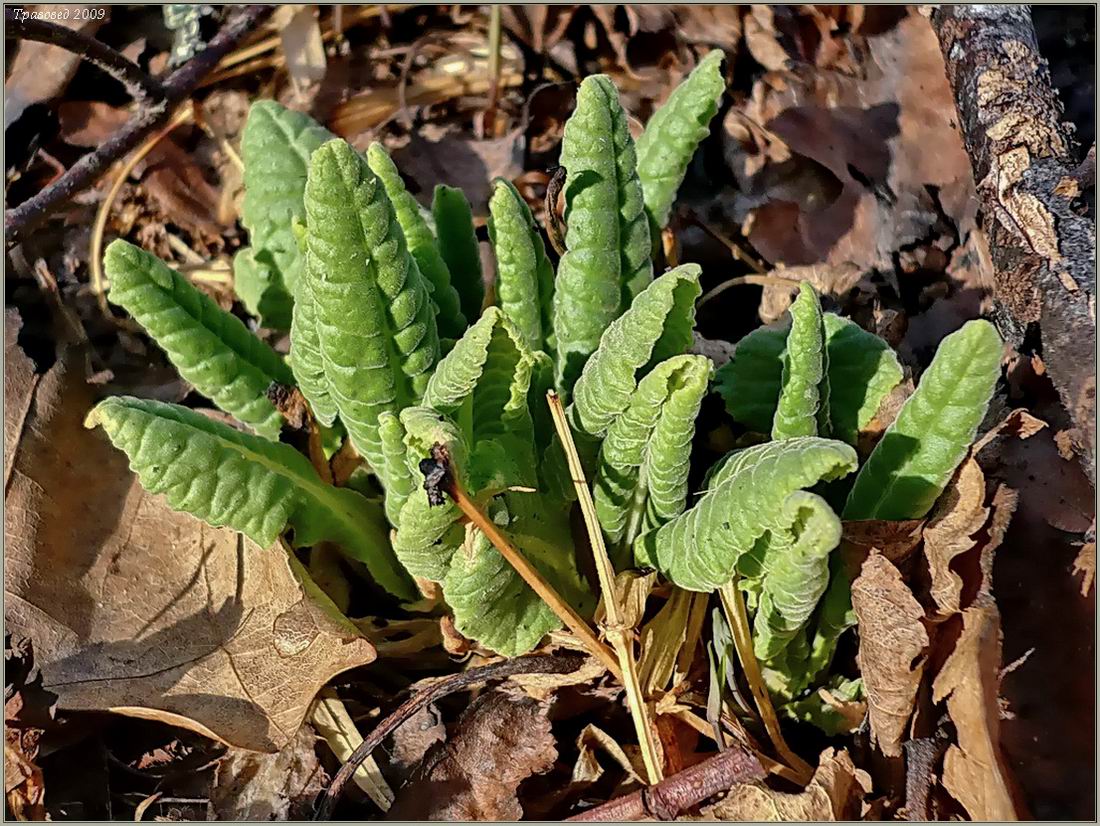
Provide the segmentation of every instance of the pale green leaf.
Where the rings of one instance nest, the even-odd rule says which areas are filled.
[[[290,329],[293,300],[283,282],[282,277],[274,268],[258,260],[256,250],[251,247],[244,247],[233,258],[233,273],[234,289],[238,297],[251,314],[259,319],[261,325],[271,329],[285,331]]]
[[[461,310],[467,320],[477,319],[481,313],[485,295],[479,247],[474,227],[471,207],[461,189],[438,184],[433,193],[432,212],[439,249],[450,272],[451,282],[460,297]]]
[[[781,388],[771,432],[772,440],[778,440],[802,436],[830,436],[829,417],[829,362],[821,307],[817,294],[808,282],[802,282],[798,296],[790,308],[791,324],[787,337],[781,381]]]

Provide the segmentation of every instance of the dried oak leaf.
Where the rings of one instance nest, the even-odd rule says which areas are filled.
[[[1009,776],[1001,754],[998,735],[1000,715],[999,695],[1002,640],[999,613],[991,597],[983,594],[963,614],[963,629],[954,649],[933,683],[933,700],[938,704],[946,698],[948,711],[957,731],[957,745],[951,745],[945,755],[942,782],[946,790],[963,805],[973,821],[1001,821],[1016,820],[1018,815],[1010,787]]]
[[[900,757],[902,740],[924,668],[923,661],[913,664],[921,656],[930,640],[922,622],[925,613],[894,565],[882,554],[872,553],[863,565],[861,573],[852,586],[852,604],[858,619],[859,637],[859,666],[868,699],[871,731],[882,752],[889,757]]]
[[[328,778],[318,759],[315,746],[318,737],[310,726],[302,725],[287,745],[276,753],[260,754],[240,749],[231,749],[218,764],[209,794],[207,818],[213,821],[270,821],[307,820],[311,818],[315,799],[325,787]]]
[[[5,612],[8,631],[33,639],[45,689],[58,694],[61,709],[108,710],[182,725],[235,746],[261,751],[278,751],[294,737],[317,690],[336,673],[373,661],[375,649],[323,596],[292,557],[278,548],[262,550],[227,530],[210,528],[192,517],[169,510],[160,498],[146,494],[127,467],[127,459],[98,432],[85,430],[82,422],[93,401],[76,349],[69,349],[39,381],[18,430],[6,430],[6,451],[13,459],[5,490]]]
[[[960,609],[960,599],[963,587],[962,577],[951,569],[951,562],[958,556],[972,549],[978,540],[974,537],[985,524],[990,512],[985,503],[986,485],[984,475],[978,463],[969,457],[959,469],[938,502],[924,531],[924,549],[931,577],[930,594],[941,614],[957,613]]]
[[[742,784],[734,787],[722,801],[702,808],[698,818],[680,818],[686,820],[744,822],[777,822],[836,821],[858,819],[862,799],[871,789],[871,778],[865,771],[856,768],[846,751],[829,748],[821,753],[818,766],[810,782],[799,794],[775,791],[763,784]]]
[[[519,820],[524,814],[516,794],[519,784],[530,776],[548,771],[558,756],[547,713],[547,706],[529,698],[514,696],[502,691],[493,691],[476,699],[459,719],[455,733],[445,744],[429,753],[414,779],[399,791],[390,815],[393,819],[470,821],[483,820]]]

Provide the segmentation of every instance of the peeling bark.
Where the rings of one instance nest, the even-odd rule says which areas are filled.
[[[1077,157],[1072,125],[1061,122],[1062,106],[1050,83],[1046,64],[1040,55],[1028,6],[944,5],[931,18],[941,46],[981,204],[982,225],[988,239],[995,273],[996,322],[1007,342],[1019,348],[1029,330],[1038,328],[1044,363],[1074,424],[1074,446],[1095,481],[1095,229],[1081,195],[1094,186],[1094,150],[1082,164]]]

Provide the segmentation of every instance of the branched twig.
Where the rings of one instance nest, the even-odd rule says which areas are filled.
[[[531,655],[504,660],[444,678],[411,696],[376,727],[355,750],[337,773],[318,804],[314,820],[328,820],[342,791],[358,767],[385,738],[420,709],[439,698],[456,692],[474,684],[524,674],[564,674],[576,671],[585,661],[584,655]]]
[[[141,105],[151,105],[165,97],[166,91],[161,83],[142,70],[139,66],[99,40],[72,29],[47,21],[24,17],[20,10],[5,8],[6,34],[23,40],[47,43],[64,49],[80,56],[123,84],[130,96]]]
[[[18,241],[23,233],[35,226],[54,210],[93,183],[116,161],[135,147],[148,135],[165,122],[175,108],[190,95],[200,82],[217,64],[219,60],[234,49],[241,39],[273,10],[272,5],[248,5],[236,14],[211,41],[207,48],[173,73],[161,85],[164,95],[153,105],[141,107],[130,120],[96,150],[83,157],[55,182],[28,200],[5,212],[5,232],[8,245]]]
[[[765,773],[754,755],[738,747],[731,747],[659,783],[624,796],[567,819],[570,822],[605,822],[630,821],[652,818],[659,820],[673,820],[684,812],[718,793],[729,790],[734,785],[762,780]]]

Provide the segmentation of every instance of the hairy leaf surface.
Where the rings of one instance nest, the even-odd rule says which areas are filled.
[[[461,189],[438,184],[433,193],[432,212],[439,249],[450,272],[451,282],[459,295],[461,310],[467,320],[477,319],[481,312],[485,294],[479,247],[476,236],[470,204]]]
[[[328,428],[335,423],[338,411],[331,389],[321,348],[317,317],[317,306],[312,283],[308,277],[303,277],[299,285],[298,294],[292,308],[291,345],[288,361],[300,389],[307,400],[316,419]]]
[[[634,548],[637,558],[658,568],[676,584],[688,590],[710,592],[729,582],[744,557],[746,565],[761,566],[760,549],[751,554],[759,541],[770,534],[782,536],[794,532],[787,500],[796,492],[820,482],[845,476],[856,468],[857,458],[854,449],[843,443],[811,436],[754,446],[734,453],[713,473],[706,493],[693,507],[655,531],[640,537]]]
[[[684,264],[658,277],[634,300],[629,309],[604,329],[597,349],[589,360],[576,384],[572,409],[573,424],[581,433],[601,438],[612,423],[626,408],[637,385],[639,371],[672,356],[684,353],[691,345],[695,311],[694,303],[700,292],[699,284],[700,268],[693,264]]]
[[[668,221],[669,213],[697,146],[709,133],[709,123],[718,110],[718,103],[725,89],[725,81],[721,71],[723,56],[721,49],[713,49],[672,93],[666,103],[653,114],[637,144],[638,173],[643,189],[646,208],[659,228],[664,228]]]
[[[270,268],[270,285],[264,290],[265,300],[283,304],[296,292],[304,264],[292,227],[294,221],[305,218],[304,195],[309,160],[314,150],[335,136],[304,113],[289,110],[272,100],[260,100],[251,106],[241,139],[245,191],[241,214],[242,222],[248,231],[257,262]]]
[[[848,320],[832,313],[823,313],[823,319],[827,340],[827,353],[829,384],[829,415],[833,436],[852,444],[856,442],[859,431],[869,424],[885,396],[902,378],[903,372],[896,356],[885,341]],[[740,340],[730,361],[716,372],[715,388],[725,401],[727,409],[735,420],[760,433],[769,433],[774,420],[781,391],[787,337],[790,326],[789,319],[785,324],[757,329]]]
[[[812,286],[802,281],[798,296],[790,308],[791,324],[787,337],[781,381],[781,388],[771,432],[772,440],[778,440],[801,436],[830,436],[829,415],[829,365],[825,331],[819,299]]]
[[[375,469],[384,472],[385,459],[378,434],[378,418],[383,411],[397,412],[420,399],[439,355],[439,343],[427,287],[408,249],[383,186],[364,161],[346,142],[335,140],[313,153],[306,190],[307,224],[307,282],[314,301],[317,334],[328,390],[355,447]]]
[[[1002,341],[990,322],[975,319],[942,341],[931,364],[922,376],[915,392],[906,402],[862,468],[849,495],[844,511],[844,519],[884,519],[895,520],[921,518],[927,514],[965,455],[985,414],[1000,372]]]
[[[87,427],[102,426],[114,444],[126,453],[143,486],[150,492],[164,494],[171,507],[192,514],[216,526],[228,526],[243,533],[262,546],[269,547],[289,524],[293,528],[295,544],[306,546],[326,539],[340,544],[351,556],[365,563],[377,582],[395,595],[410,599],[414,594],[411,584],[389,547],[380,508],[354,491],[325,485],[305,457],[289,446],[241,432],[184,407],[128,397],[110,397],[96,406],[86,419]]]
[[[663,524],[681,513],[685,507],[691,445],[700,404],[706,393],[711,368],[709,360],[702,356],[679,356],[664,361],[642,379],[623,414],[612,423],[602,444],[594,486],[594,500],[600,523],[608,539],[629,555],[635,537]],[[617,567],[634,563],[620,552],[614,561]]]
[[[164,350],[181,375],[220,407],[264,436],[277,440],[283,419],[265,394],[272,381],[293,385],[293,375],[281,357],[249,331],[238,318],[220,309],[216,304],[158,258],[120,239],[111,243],[105,254],[104,266],[111,283],[110,299],[129,312]]]
[[[273,267],[258,260],[256,250],[251,247],[244,247],[233,258],[233,276],[234,290],[248,311],[259,320],[262,326],[272,329],[285,331],[290,330],[293,300],[282,282],[282,278]]]
[[[565,187],[566,252],[559,265],[554,296],[554,328],[557,339],[558,389],[568,392],[607,327],[652,279],[650,236],[633,143],[626,118],[613,83],[604,75],[586,77],[578,91],[576,108],[566,124],[560,161],[567,171]]]
[[[460,298],[451,281],[451,274],[437,244],[431,228],[422,214],[420,205],[406,189],[397,167],[380,143],[372,143],[366,154],[368,165],[381,182],[391,203],[406,244],[420,271],[431,287],[431,296],[438,309],[436,321],[441,336],[455,338],[461,336],[468,323],[460,308]]]
[[[527,204],[512,184],[504,179],[496,179],[489,205],[490,215],[488,227],[497,262],[497,293],[502,311],[515,326],[528,350],[553,352],[552,309],[554,286],[554,271],[546,253],[544,243]]]

